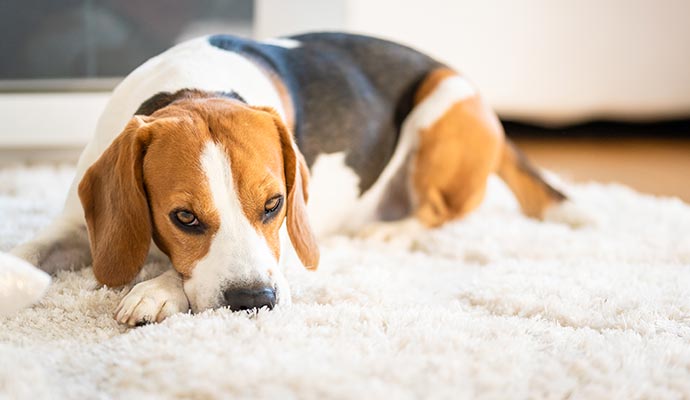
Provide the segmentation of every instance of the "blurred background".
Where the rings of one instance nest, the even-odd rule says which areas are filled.
[[[468,75],[498,112],[508,133],[537,164],[576,181],[622,182],[646,193],[677,196],[690,203],[690,4],[688,0],[427,0],[423,2],[384,0],[198,0],[193,2],[178,0],[3,0],[0,4],[0,120],[0,165],[57,161],[75,162],[82,147],[87,143],[111,89],[136,66],[174,44],[196,36],[213,33],[230,33],[259,39],[313,30],[342,30],[371,34],[405,43],[430,54]]]

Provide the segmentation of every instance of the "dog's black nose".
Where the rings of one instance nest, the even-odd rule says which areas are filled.
[[[256,309],[263,307],[265,307],[272,310],[275,305],[276,300],[275,289],[268,287],[257,289],[229,289],[224,292],[224,298],[227,306],[233,311]]]

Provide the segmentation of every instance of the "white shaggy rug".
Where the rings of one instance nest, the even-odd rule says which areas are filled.
[[[494,182],[484,206],[464,221],[412,238],[402,238],[390,244],[338,237],[322,242],[322,263],[318,272],[289,271],[295,304],[255,315],[218,310],[195,315],[178,315],[160,324],[131,329],[116,324],[111,315],[124,291],[98,289],[90,269],[59,275],[40,304],[0,321],[0,396],[13,399],[60,398],[290,398],[311,399],[334,398],[483,398],[690,399],[690,207],[677,200],[643,196],[621,186],[569,185],[567,191],[595,221],[577,230],[558,223],[541,223],[522,217],[504,187]],[[0,170],[0,252],[29,237],[59,210],[74,169],[69,166],[59,168],[39,167]]]

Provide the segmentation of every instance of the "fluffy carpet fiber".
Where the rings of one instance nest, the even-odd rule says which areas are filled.
[[[112,312],[127,290],[99,289],[90,268],[58,275],[42,302],[0,321],[0,396],[13,399],[60,398],[378,398],[602,398],[690,398],[690,208],[678,200],[652,198],[615,185],[566,185],[566,190],[592,220],[579,228],[553,222],[540,223],[521,216],[507,190],[495,181],[482,208],[465,220],[431,232],[397,238],[391,244],[336,236],[322,242],[322,263],[318,272],[288,270],[295,304],[252,315],[219,310],[174,316],[160,324],[128,329],[112,320]],[[35,232],[59,210],[74,170],[68,166],[0,169],[0,251],[6,251]]]

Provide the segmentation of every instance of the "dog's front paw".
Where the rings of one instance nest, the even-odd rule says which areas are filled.
[[[189,310],[189,302],[183,290],[181,278],[175,271],[169,271],[157,277],[137,284],[132,289],[121,301],[115,312],[115,318],[118,322],[132,326],[138,326],[155,322],[160,322],[171,315]]]

